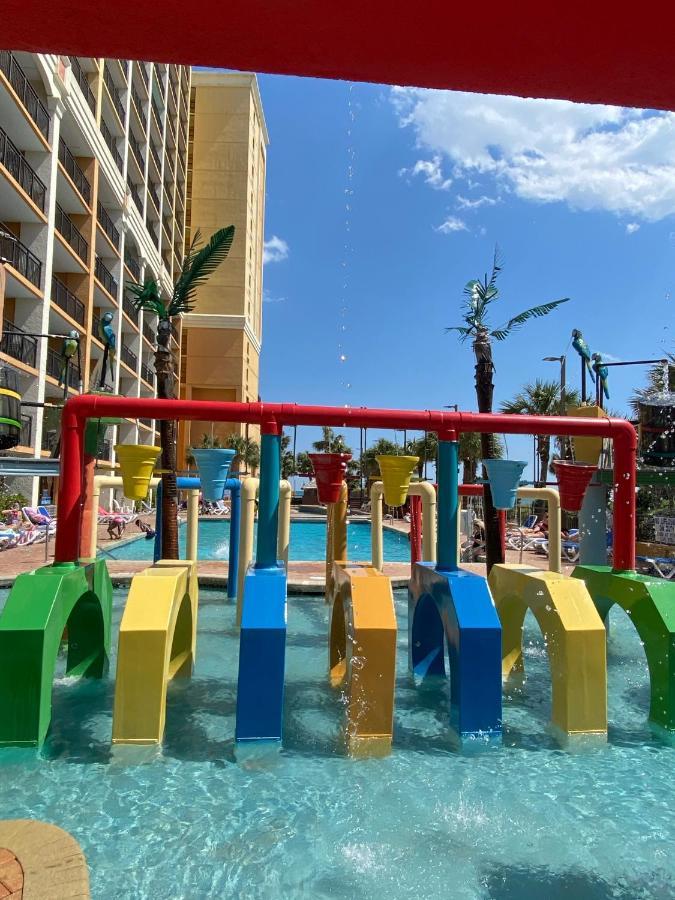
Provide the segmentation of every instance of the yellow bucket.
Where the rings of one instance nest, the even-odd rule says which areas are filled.
[[[591,465],[598,466],[604,440],[600,437],[572,437],[575,462]],[[602,419],[607,418],[607,413],[597,405],[590,406],[570,407],[567,410],[567,416],[586,418]]]
[[[411,475],[419,461],[419,457],[415,456],[382,455],[375,457],[380,469],[384,490],[384,501],[389,506],[400,506],[405,503],[408,493]]]
[[[131,500],[144,500],[148,494],[150,481],[157,460],[161,452],[161,447],[147,445],[115,445],[114,449],[119,462],[123,483],[124,496]]]

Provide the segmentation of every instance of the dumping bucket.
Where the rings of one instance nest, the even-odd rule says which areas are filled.
[[[225,489],[225,483],[228,477],[230,468],[236,452],[234,449],[216,448],[204,448],[202,449],[195,449],[191,451],[197,465],[204,499],[208,501],[217,501],[222,500]]]
[[[597,470],[598,466],[561,461],[553,461],[553,467],[558,481],[561,507],[567,511],[576,512],[581,510],[584,495],[593,475]]]
[[[325,504],[338,502],[344,477],[346,473],[347,463],[352,459],[351,454],[345,453],[311,453],[309,457],[313,465],[316,481],[319,501]]]
[[[160,447],[148,445],[115,445],[114,449],[119,462],[123,483],[124,496],[131,500],[143,500],[148,496],[149,485],[157,459],[162,451]]]
[[[384,488],[384,498],[386,505],[394,507],[400,506],[405,503],[408,493],[411,476],[420,458],[415,456],[381,455],[375,457],[379,466]]]
[[[494,507],[503,510],[513,509],[516,503],[517,491],[522,473],[527,465],[526,461],[495,459],[488,459],[482,461],[487,471]]]

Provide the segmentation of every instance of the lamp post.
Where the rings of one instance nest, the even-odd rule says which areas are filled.
[[[565,401],[566,379],[566,358],[565,354],[560,356],[548,356],[543,358],[543,361],[556,362],[560,364],[560,414],[565,416],[566,412]]]

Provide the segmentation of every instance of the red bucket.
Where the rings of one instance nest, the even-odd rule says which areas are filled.
[[[553,467],[557,477],[559,488],[561,507],[567,511],[574,512],[580,511],[586,490],[589,485],[593,475],[597,470],[598,466],[560,461],[554,461]]]
[[[351,454],[345,453],[314,453],[309,455],[314,469],[319,501],[325,504],[338,502],[347,468],[347,464],[352,458]]]

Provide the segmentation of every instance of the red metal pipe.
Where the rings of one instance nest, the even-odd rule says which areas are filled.
[[[614,506],[614,561],[616,570],[633,570],[635,565],[634,533],[637,435],[632,425],[623,419],[589,419],[555,416],[508,415],[462,412],[351,408],[286,404],[244,403],[82,395],[69,400],[63,411],[59,524],[55,552],[56,561],[76,560],[79,529],[79,499],[82,488],[82,432],[86,418],[105,416],[143,417],[158,419],[193,420],[259,424],[269,433],[286,425],[319,425],[428,431],[445,434],[464,432],[610,437],[614,442],[615,501]]]
[[[460,484],[458,490],[459,496],[483,496],[484,490],[484,486],[481,484]]]
[[[411,572],[415,564],[422,560],[422,500],[421,496],[414,495],[410,497],[410,530]]]

